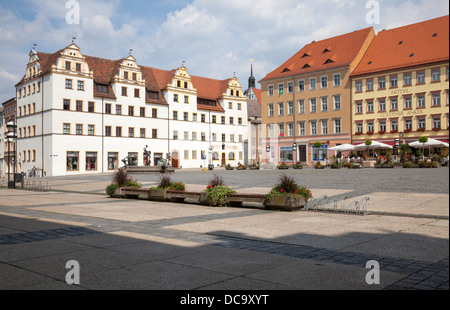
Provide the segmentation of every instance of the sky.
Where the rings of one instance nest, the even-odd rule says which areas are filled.
[[[372,26],[377,31],[394,28],[450,14],[448,0],[203,0],[40,0],[0,0],[0,104],[15,96],[15,86],[25,73],[29,52],[36,43],[35,49],[40,52],[53,53],[67,46],[74,40],[84,55],[113,59],[120,59],[128,56],[130,51],[140,65],[167,70],[177,69],[184,63],[190,74],[218,79],[226,79],[236,76],[244,89],[247,89],[251,63],[257,81],[278,67],[306,44]]]

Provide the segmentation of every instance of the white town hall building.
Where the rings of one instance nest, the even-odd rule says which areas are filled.
[[[185,66],[169,71],[140,66],[132,55],[120,60],[111,60],[83,55],[77,45],[73,43],[51,55],[31,50],[25,76],[16,86],[17,109],[18,159],[18,171],[27,172],[33,168],[42,169],[46,176],[52,176],[112,172],[124,165],[122,159],[129,158],[129,164],[134,166],[157,165],[160,159],[166,159],[169,154],[172,166],[182,168],[197,168],[211,164],[218,166],[230,164],[235,166],[240,162],[244,163],[244,143],[248,138],[247,100],[236,77],[225,80],[218,80],[190,75]],[[144,148],[151,151],[150,163],[145,163]]]

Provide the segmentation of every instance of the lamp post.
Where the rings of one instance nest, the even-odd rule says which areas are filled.
[[[14,177],[12,182],[11,183],[10,176],[10,165],[11,161],[10,146],[11,142],[14,142],[14,157],[13,174],[15,177],[16,169],[16,131],[17,125],[12,121],[10,121],[6,124],[8,132],[7,134],[8,144],[8,188],[15,188],[15,182]]]

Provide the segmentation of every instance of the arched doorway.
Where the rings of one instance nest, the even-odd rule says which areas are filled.
[[[174,151],[172,152],[171,161],[171,166],[177,168],[179,168],[179,153],[178,151]]]

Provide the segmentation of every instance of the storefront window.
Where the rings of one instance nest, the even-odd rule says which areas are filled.
[[[118,166],[118,162],[119,156],[117,152],[108,152],[108,170],[115,170],[119,168]]]
[[[292,146],[282,146],[284,147],[280,147],[280,162],[289,161],[293,161],[293,153]]]
[[[129,152],[128,154],[129,162],[129,166],[138,166],[138,153],[136,152]]]
[[[78,171],[79,169],[79,152],[67,152],[66,167],[67,170],[70,171]]]
[[[323,145],[319,148],[315,148],[317,147],[312,146],[312,160],[314,161],[323,160],[324,158],[328,158],[328,145]]]
[[[86,152],[86,170],[97,170],[97,152]]]

